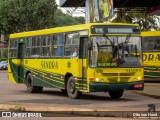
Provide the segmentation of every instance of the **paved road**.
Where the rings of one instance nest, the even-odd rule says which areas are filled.
[[[10,82],[7,78],[7,72],[2,72],[1,70],[0,75],[0,89],[1,87],[0,94],[0,104],[26,104],[31,105],[52,106],[56,107],[55,106],[83,108],[90,108],[94,109],[98,108],[103,110],[104,109],[116,111],[147,111],[148,107],[148,104],[155,104],[156,106],[156,110],[160,110],[160,100],[155,98],[144,96],[134,93],[131,91],[125,91],[125,92],[121,99],[117,100],[114,100],[109,97],[108,93],[95,93],[85,94],[80,98],[82,99],[76,99],[78,100],[68,98],[68,96],[64,94],[61,93],[60,90],[48,88],[45,88],[43,92],[39,94],[31,94],[26,92],[26,86],[24,85],[17,85]]]

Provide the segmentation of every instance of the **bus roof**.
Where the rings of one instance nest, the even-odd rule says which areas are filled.
[[[142,36],[160,36],[160,31],[143,31],[145,32],[141,32]]]
[[[24,32],[12,34],[10,34],[10,38],[12,39],[13,38],[17,38],[33,36],[44,35],[56,33],[70,32],[80,30],[85,30],[89,29],[92,25],[110,25],[125,26],[139,26],[135,24],[118,23],[90,23],[88,24],[73,25],[71,26],[58,27],[47,29],[45,29],[33,31]]]

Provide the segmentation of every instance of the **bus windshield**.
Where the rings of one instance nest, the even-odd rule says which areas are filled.
[[[92,44],[91,49],[89,53],[89,56],[90,60],[89,60],[91,68],[92,67],[140,67],[142,66],[141,62],[142,58],[141,43],[141,37],[136,37],[128,35],[129,36],[92,36],[90,40],[90,41]]]

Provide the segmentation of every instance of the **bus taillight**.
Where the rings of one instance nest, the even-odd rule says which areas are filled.
[[[136,84],[135,83],[134,88],[142,88],[143,86],[143,84]]]

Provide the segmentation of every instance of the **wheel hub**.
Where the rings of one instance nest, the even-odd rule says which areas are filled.
[[[70,82],[69,87],[69,89],[70,93],[74,93],[75,89],[75,86],[73,82]]]

